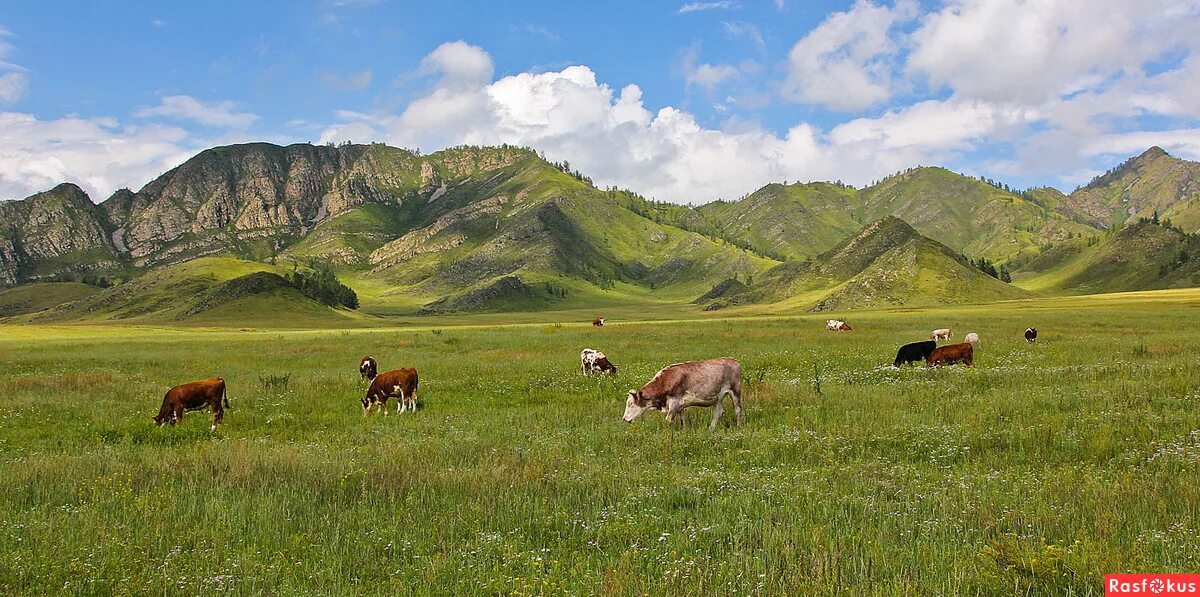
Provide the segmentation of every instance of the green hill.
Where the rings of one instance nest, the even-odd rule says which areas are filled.
[[[1052,208],[982,181],[936,167],[920,167],[895,175],[859,192],[854,213],[860,221],[872,221],[889,215],[901,218],[922,234],[971,257],[982,257],[999,264],[1035,255],[1041,246],[1073,236],[1095,235],[1096,229],[1073,220]]]
[[[65,304],[84,299],[100,292],[102,288],[77,282],[56,282],[52,283],[31,283],[3,290],[0,290],[0,318],[4,318],[41,312]]]
[[[1200,235],[1187,233],[1176,227],[1147,220],[1139,220],[1097,241],[1077,240],[1060,245],[1047,252],[1043,259],[1032,262],[1017,273],[1018,285],[1031,290],[1058,293],[1083,294],[1200,286]]]
[[[749,290],[741,293],[717,292],[708,308],[755,303],[778,303],[820,311],[901,306],[920,306],[991,301],[1025,297],[1028,293],[980,272],[950,248],[923,236],[899,218],[889,216],[870,224],[829,251],[811,260],[786,262],[759,276]]]
[[[1141,217],[1152,218],[1157,211],[1159,218],[1170,221],[1187,232],[1200,232],[1200,163],[1177,159],[1158,147],[1152,147],[1140,155],[1132,158],[1072,193],[1063,202],[1070,208],[1085,215],[1090,222],[1101,227],[1114,227]]]
[[[732,202],[718,201],[701,206],[696,210],[707,222],[764,253],[790,258],[808,258],[824,252],[855,232],[862,226],[851,213],[855,192],[853,188],[830,183],[799,183],[789,185],[769,184],[740,200]]]
[[[38,321],[127,321],[143,323],[178,322],[201,324],[268,324],[278,326],[298,326],[335,323],[350,323],[362,317],[343,310],[333,309],[306,297],[273,268],[262,264],[237,259],[208,257],[154,270],[133,280],[35,314],[32,319]]]

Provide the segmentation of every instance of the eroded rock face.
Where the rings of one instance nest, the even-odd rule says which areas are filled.
[[[111,244],[103,213],[77,185],[61,184],[53,189],[32,196],[22,201],[0,203],[0,284],[11,285],[26,279],[47,279],[58,275],[115,268],[119,266],[119,259]]]

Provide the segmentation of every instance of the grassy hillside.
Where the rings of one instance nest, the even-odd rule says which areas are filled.
[[[921,167],[897,174],[859,192],[854,215],[861,221],[870,221],[890,215],[903,219],[924,235],[971,257],[981,257],[999,263],[1035,255],[1042,245],[1074,236],[1097,234],[1094,228],[1072,220],[1053,209],[981,181],[937,167]]]
[[[1158,147],[1152,147],[1140,155],[1130,159],[1074,192],[1064,201],[1068,206],[1086,215],[1097,226],[1118,227],[1127,221],[1153,217],[1156,211],[1161,219],[1169,220],[1187,232],[1200,232],[1200,163],[1177,159]]]
[[[158,269],[125,283],[31,316],[30,320],[42,322],[65,321],[124,321],[134,323],[174,322],[210,325],[266,325],[276,327],[302,327],[314,325],[351,324],[362,317],[346,311],[331,309],[306,297],[283,278],[284,269],[242,260],[210,257]]]
[[[1058,246],[1047,252],[1043,259],[1032,262],[1017,274],[1017,285],[1031,290],[1080,294],[1200,286],[1200,235],[1187,234],[1177,228],[1148,221],[1139,221],[1118,230],[1097,241],[1075,240]]]
[[[857,231],[862,225],[854,219],[851,212],[855,190],[851,188],[829,183],[798,183],[790,185],[770,184],[735,202],[716,201],[699,207],[696,211],[713,226],[763,252],[788,258],[804,259],[822,253]]]
[[[0,318],[36,313],[62,305],[87,298],[103,290],[95,286],[74,282],[57,282],[53,283],[31,283],[0,291]]]
[[[780,307],[805,305],[814,310],[833,310],[984,302],[1025,297],[1026,292],[981,273],[949,248],[923,236],[902,220],[889,216],[867,226],[829,251],[811,260],[787,262],[760,275],[746,292],[717,292],[710,305],[762,303],[776,303]]]

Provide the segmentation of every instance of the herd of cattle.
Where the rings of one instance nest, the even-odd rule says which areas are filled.
[[[742,373],[740,364],[735,358],[722,358],[673,364],[658,371],[651,380],[639,389],[628,392],[623,420],[630,423],[648,410],[659,410],[669,423],[684,423],[684,409],[691,407],[715,407],[710,428],[715,430],[724,411],[723,398],[731,397],[738,425],[742,420]],[[367,393],[361,400],[364,416],[368,416],[373,409],[387,415],[387,399],[397,398],[396,413],[417,411],[418,374],[415,368],[402,368],[379,373],[377,361],[368,355],[360,359],[359,370],[362,379],[370,382]],[[223,418],[224,410],[230,407],[224,379],[217,377],[172,387],[165,395],[158,415],[152,418],[157,425],[178,423],[186,412],[211,408],[213,415],[212,432]],[[962,343],[950,344],[951,331],[948,327],[931,331],[930,339],[906,344],[900,347],[893,362],[894,367],[925,361],[928,368],[959,363],[973,367],[974,349],[979,343],[978,333],[968,333]],[[616,375],[618,369],[603,352],[586,347],[580,354],[582,374]],[[828,331],[854,331],[845,321],[827,320]],[[1023,334],[1027,342],[1036,342],[1038,329],[1029,327]],[[595,327],[603,326],[604,318],[597,317],[592,323]]]

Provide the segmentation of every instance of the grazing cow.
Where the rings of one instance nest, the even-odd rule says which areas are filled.
[[[927,367],[933,367],[953,364],[961,362],[968,366],[973,366],[973,345],[969,343],[959,343],[957,344],[949,344],[938,347],[931,353],[927,361]]]
[[[935,340],[944,340],[949,341],[951,336],[951,330],[948,328],[934,329],[931,334],[931,339]]]
[[[584,375],[588,375],[592,373],[616,375],[617,369],[607,358],[602,352],[588,348],[584,348],[580,353],[581,363],[581,369]]]
[[[605,318],[603,317],[597,317],[593,319],[592,324],[594,326],[599,327],[603,326],[605,322]]]
[[[827,329],[830,331],[853,331],[852,327],[844,321],[830,319],[832,320],[827,320]]]
[[[964,341],[974,346],[978,345],[979,341],[979,337],[977,333],[969,333],[964,337]]]
[[[362,379],[373,380],[377,375],[377,363],[371,356],[364,356],[360,362],[360,374]]]
[[[722,399],[727,393],[732,399],[738,424],[742,423],[742,374],[740,364],[731,357],[669,365],[662,369],[640,390],[629,390],[623,421],[632,422],[644,412],[651,409],[663,412],[668,423],[672,423],[678,418],[682,426],[684,410],[689,407],[715,407],[710,430],[715,430],[723,411]]]
[[[1038,332],[1036,328],[1029,327],[1025,330],[1024,335],[1025,339],[1029,342],[1035,342],[1037,338]]]
[[[375,376],[365,396],[361,401],[364,411],[364,416],[368,415],[372,407],[376,406],[387,416],[386,402],[389,397],[398,397],[397,408],[397,413],[402,413],[410,410],[414,413],[417,409],[418,374],[415,368],[405,368],[385,372]]]
[[[165,395],[158,415],[152,418],[159,427],[168,422],[173,425],[182,420],[186,411],[196,411],[210,406],[214,415],[211,431],[215,432],[216,425],[222,421],[224,409],[230,407],[226,392],[226,386],[223,378],[210,378],[173,387]]]
[[[927,361],[930,355],[937,347],[936,341],[928,340],[904,344],[898,351],[893,366],[899,367],[902,363],[906,365],[918,361]]]

